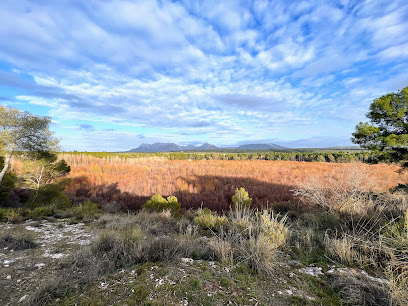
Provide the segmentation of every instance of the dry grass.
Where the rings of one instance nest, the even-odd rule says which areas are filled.
[[[331,257],[337,259],[340,263],[351,264],[355,262],[358,256],[354,249],[353,250],[354,244],[353,239],[349,236],[346,235],[341,238],[332,238],[326,233],[324,240],[325,249]]]
[[[408,298],[408,262],[405,262],[404,266],[400,268],[399,272],[391,267],[388,268],[386,272],[387,277],[390,283],[390,290],[391,300],[393,305],[400,305],[402,306],[407,304]]]
[[[381,164],[371,166],[356,163],[350,164],[336,164],[319,162],[267,161],[258,160],[250,161],[236,161],[210,160],[193,161],[169,160],[154,158],[134,158],[124,159],[111,157],[107,159],[81,155],[61,154],[61,158],[65,159],[71,167],[71,182],[67,189],[68,195],[81,201],[88,198],[101,203],[116,203],[124,209],[139,209],[153,194],[160,194],[164,196],[175,195],[179,200],[184,210],[191,207],[198,209],[203,202],[204,207],[221,212],[229,210],[231,204],[231,198],[236,188],[243,187],[247,190],[253,199],[253,207],[265,207],[271,203],[294,200],[291,190],[309,182],[315,176],[320,182],[345,180],[343,172],[349,169],[360,169],[366,176],[367,180],[375,182],[373,191],[382,191],[395,186],[399,183],[407,181],[408,173],[400,174],[396,173],[397,166]],[[14,161],[13,168],[17,173],[19,168],[18,161]]]

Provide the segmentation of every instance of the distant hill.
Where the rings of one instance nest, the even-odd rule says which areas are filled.
[[[132,149],[127,152],[169,152],[173,151],[194,150],[213,150],[220,149],[216,146],[208,143],[204,143],[204,144],[200,146],[190,145],[183,146],[175,144],[176,143],[155,143],[153,144],[142,144],[137,148]]]
[[[364,149],[359,146],[336,146],[332,147],[328,147],[327,149],[338,150],[362,150]]]
[[[149,144],[142,144],[137,148],[132,149],[128,152],[164,152],[175,151],[179,151],[183,150],[183,147],[178,145],[174,143],[161,143],[157,142],[159,143]]]
[[[215,150],[220,148],[216,146],[208,143],[204,143],[204,144],[196,148],[199,150]]]
[[[277,149],[285,149],[285,147],[274,144],[245,144],[247,145],[242,145],[236,148],[236,149],[245,150],[258,150]]]
[[[201,146],[189,145],[184,146],[178,145],[174,143],[158,143],[151,144],[142,144],[138,147],[131,150],[127,152],[138,152],[142,153],[153,152],[162,152],[183,151],[187,151],[192,150],[190,151],[211,150],[216,150],[223,149],[222,147],[218,147],[209,143],[205,143]],[[231,146],[225,149],[252,150],[259,150],[282,149],[286,149],[285,147],[274,144],[246,144],[235,148]]]

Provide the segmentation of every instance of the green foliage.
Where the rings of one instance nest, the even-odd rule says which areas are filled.
[[[14,189],[17,181],[17,176],[14,174],[10,173],[6,173],[3,179],[3,180],[0,191],[0,206],[6,204],[8,200],[10,192]]]
[[[400,162],[404,167],[408,167],[408,87],[406,87],[396,93],[390,93],[376,99],[371,103],[367,117],[371,122],[365,123],[360,122],[356,127],[352,140],[355,143],[370,150],[377,152],[378,156],[371,161],[379,161]]]
[[[49,156],[50,152],[57,149],[58,145],[58,139],[54,138],[48,127],[52,120],[48,117],[42,117],[30,114],[29,112],[24,112],[12,107],[0,106],[0,148],[5,157],[2,169],[0,173],[0,188],[4,176],[9,166],[12,155],[15,151],[19,151],[24,155],[30,156],[34,159],[42,158]]]
[[[173,216],[180,216],[181,212],[181,205],[182,204],[178,203],[178,199],[174,196],[170,196],[165,199],[161,196],[161,195],[158,194],[154,195],[143,205],[143,209],[149,212],[160,212],[168,210],[170,210]]]
[[[227,218],[224,216],[221,217],[207,208],[202,209],[198,210],[197,215],[194,219],[194,222],[199,225],[202,229],[206,230],[208,229],[212,231],[218,231],[220,228],[220,226],[226,225],[228,222]]]
[[[65,185],[61,182],[60,184],[51,184],[42,186],[38,191],[33,193],[28,202],[26,206],[33,208],[40,206],[52,206],[58,209],[68,208],[72,206],[70,199],[63,193],[63,190]]]
[[[99,211],[98,204],[91,202],[93,201],[87,200],[85,201],[79,205],[72,208],[71,211],[72,211],[74,216],[82,218],[87,217],[93,217],[97,215]]]
[[[238,208],[236,207],[243,208],[248,208],[251,206],[252,202],[252,198],[249,198],[248,192],[242,187],[239,189],[237,188],[233,197],[232,196],[232,201],[234,205],[234,208]]]
[[[14,223],[22,220],[22,209],[18,208],[12,209],[14,208],[0,208],[0,220],[1,220]]]
[[[57,161],[57,155],[53,153],[49,153],[47,157],[48,158],[44,158],[35,160],[30,159],[26,159],[24,163],[24,176],[26,184],[30,187],[34,188],[37,192],[42,186],[50,184],[57,179],[69,174],[70,170],[70,166],[63,160]]]
[[[30,211],[29,210],[28,216],[29,218],[34,219],[40,219],[44,217],[49,217],[54,215],[54,209],[51,207],[47,206],[43,206],[41,207],[37,207]]]

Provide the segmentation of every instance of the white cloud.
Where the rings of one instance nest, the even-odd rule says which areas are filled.
[[[237,1],[140,1],[115,0],[99,2],[30,2],[1,1],[0,6],[0,57],[18,73],[0,75],[0,81],[21,91],[13,97],[20,103],[46,107],[57,122],[82,120],[133,128],[135,136],[142,130],[151,135],[159,130],[170,138],[188,132],[187,141],[204,137],[208,140],[228,141],[261,135],[268,137],[282,135],[303,138],[321,133],[321,128],[349,134],[356,124],[350,120],[363,120],[368,105],[375,96],[404,86],[404,72],[408,71],[408,21],[408,5],[403,1],[343,1],[337,5],[324,1],[313,2],[255,1],[251,4]],[[24,76],[24,82],[15,80]],[[340,130],[338,126],[348,126]]]

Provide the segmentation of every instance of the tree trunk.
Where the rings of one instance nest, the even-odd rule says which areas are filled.
[[[1,172],[0,173],[0,191],[1,189],[2,183],[4,176],[8,169],[10,162],[12,156],[13,150],[10,150],[10,151],[7,156],[5,160],[3,168]]]

